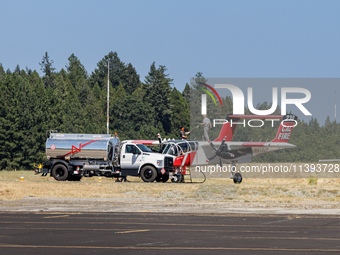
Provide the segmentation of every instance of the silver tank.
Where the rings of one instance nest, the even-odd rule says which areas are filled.
[[[46,155],[48,159],[53,158],[82,158],[101,159],[112,160],[115,146],[120,143],[119,138],[114,138],[109,135],[101,134],[77,134],[55,133],[50,133],[50,137],[46,140]]]

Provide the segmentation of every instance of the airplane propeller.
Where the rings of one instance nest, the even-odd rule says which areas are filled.
[[[216,157],[218,156],[219,158],[221,168],[223,167],[222,162],[222,158],[225,159],[229,159],[234,158],[234,154],[233,154],[228,151],[231,151],[229,147],[225,142],[226,139],[224,138],[222,141],[220,146],[218,150],[212,142],[210,142],[210,146],[212,147],[215,152],[215,155],[212,156],[207,159],[207,161],[211,161],[212,160]]]

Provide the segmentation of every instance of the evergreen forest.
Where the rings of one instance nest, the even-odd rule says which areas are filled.
[[[90,75],[86,70],[79,59],[73,54],[68,58],[68,64],[58,72],[53,66],[53,61],[46,52],[43,56],[41,63],[42,78],[36,70],[27,69],[23,70],[18,64],[13,71],[0,67],[0,170],[24,169],[29,170],[33,169],[35,164],[45,162],[45,144],[48,130],[56,130],[63,133],[84,133],[107,134],[107,101],[108,67],[109,62],[109,134],[118,133],[120,140],[131,139],[149,139],[156,140],[158,132],[164,138],[178,138],[181,126],[185,126],[185,131],[192,131],[188,138],[200,140],[204,129],[196,127],[204,120],[199,113],[200,109],[199,95],[204,92],[197,88],[197,82],[205,82],[203,74],[198,72],[192,80],[190,85],[186,84],[182,92],[175,88],[165,66],[152,63],[147,76],[142,81],[132,63],[127,64],[121,61],[116,52],[110,52],[99,61],[94,71]],[[340,159],[339,123],[329,121],[329,117],[321,126],[315,118],[308,123],[298,120],[298,125],[294,128],[289,142],[298,147],[265,154],[252,158],[256,162],[316,162],[320,159]],[[279,125],[277,122],[273,128],[269,124],[259,128],[237,127],[233,141],[271,141],[275,136]],[[222,98],[222,106],[215,108],[212,101],[208,101],[208,116],[211,120],[232,113],[232,98],[228,97]],[[209,131],[210,139],[216,139],[222,126],[218,125]],[[257,109],[267,109],[271,106],[265,102],[256,106]],[[281,114],[278,108],[275,114]],[[245,108],[246,114],[250,113]]]

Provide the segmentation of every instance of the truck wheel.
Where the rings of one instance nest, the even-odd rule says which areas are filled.
[[[52,176],[56,179],[54,180],[61,181],[65,181],[67,179],[68,175],[68,171],[65,165],[62,164],[58,164],[54,166],[52,170]]]
[[[144,182],[152,182],[156,179],[157,175],[157,172],[155,168],[151,166],[145,166],[141,169],[140,176]]]

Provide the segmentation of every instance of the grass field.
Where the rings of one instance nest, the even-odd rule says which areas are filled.
[[[9,200],[17,200],[26,197],[59,197],[82,198],[136,198],[145,197],[183,200],[192,199],[215,201],[237,201],[250,202],[273,201],[285,203],[296,201],[336,201],[340,202],[340,179],[314,179],[310,178],[290,179],[285,178],[269,179],[244,179],[242,184],[236,185],[230,179],[224,178],[207,179],[206,183],[172,183],[169,181],[166,183],[144,183],[139,178],[133,177],[128,177],[129,182],[121,183],[117,183],[114,179],[102,177],[100,183],[98,177],[84,178],[79,182],[57,182],[53,178],[48,176],[34,175],[34,171],[0,171],[0,201]],[[24,176],[24,181],[19,180]]]

